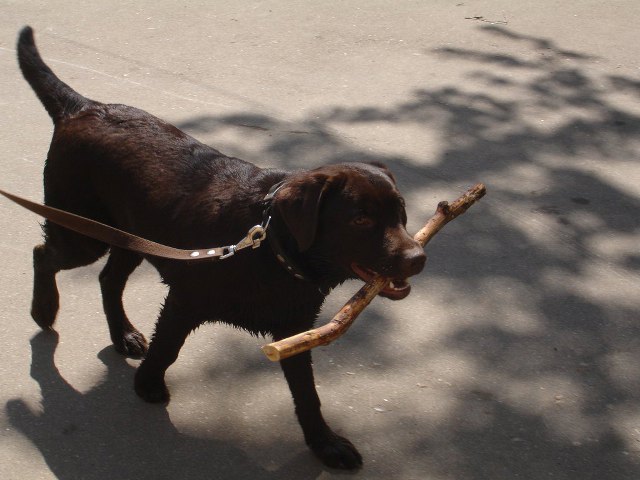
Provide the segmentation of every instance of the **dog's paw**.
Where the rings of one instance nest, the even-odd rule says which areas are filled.
[[[123,337],[113,342],[116,351],[125,356],[132,358],[140,358],[144,357],[148,349],[148,344],[146,339],[143,334],[136,330],[125,333]]]
[[[170,399],[170,394],[163,378],[158,378],[141,373],[139,368],[135,376],[135,390],[138,396],[147,402],[152,403],[162,403],[167,404]]]
[[[309,446],[318,458],[327,466],[331,468],[353,470],[362,467],[363,461],[361,455],[353,444],[347,439],[332,433],[323,438],[312,441]]]
[[[38,325],[38,326],[44,330],[52,330],[57,314],[59,307],[59,302],[57,294],[55,295],[46,295],[40,291],[37,296],[34,294],[30,313],[33,319]]]

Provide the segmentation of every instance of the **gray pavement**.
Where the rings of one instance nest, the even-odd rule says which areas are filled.
[[[341,341],[315,352],[316,376],[327,419],[362,450],[366,466],[355,476],[368,479],[487,480],[506,479],[640,479],[640,64],[639,3],[635,1],[518,2],[497,0],[304,2],[250,1],[27,2],[0,0],[0,187],[40,200],[41,172],[52,129],[50,119],[18,72],[13,45],[20,26],[33,25],[42,55],[63,79],[90,98],[142,107],[220,149],[263,166],[308,167],[343,160],[378,160],[390,165],[406,195],[412,231],[432,213],[439,199],[452,199],[477,180],[487,184],[489,195],[441,233],[428,247],[429,262],[409,298],[398,303],[377,299]],[[263,358],[259,348],[263,341],[220,325],[206,325],[190,338],[167,378],[174,397],[167,409],[138,401],[131,387],[136,361],[121,359],[110,346],[96,278],[102,264],[59,274],[62,305],[55,335],[42,335],[30,318],[31,248],[40,240],[39,219],[2,200],[0,210],[0,479],[325,479],[349,475],[323,468],[306,450],[279,367]],[[154,271],[146,265],[134,274],[124,297],[133,322],[149,337],[165,291]],[[354,281],[333,294],[322,319],[329,318],[359,285]]]

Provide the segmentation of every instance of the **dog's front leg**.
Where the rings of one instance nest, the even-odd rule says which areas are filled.
[[[304,434],[306,442],[316,455],[328,466],[335,468],[352,469],[359,468],[362,464],[362,458],[360,454],[350,441],[334,433],[326,423],[321,413],[320,402],[315,386],[310,352],[305,352],[281,361],[280,363],[292,394],[295,406],[295,411]]]
[[[189,334],[198,324],[193,322],[194,317],[175,297],[170,290],[158,319],[152,340],[145,358],[136,372],[135,379],[135,391],[145,401],[153,403],[168,403],[170,395],[164,379],[166,370],[174,363],[178,356],[180,350]]]

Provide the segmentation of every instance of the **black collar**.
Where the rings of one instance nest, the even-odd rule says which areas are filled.
[[[280,188],[284,185],[285,181],[282,181],[272,186],[263,200],[264,207],[263,214],[263,223],[268,226],[269,233],[267,236],[268,242],[279,263],[283,266],[283,268],[298,280],[311,282],[311,278],[286,252],[279,240],[277,234],[271,221],[273,202],[274,197]]]

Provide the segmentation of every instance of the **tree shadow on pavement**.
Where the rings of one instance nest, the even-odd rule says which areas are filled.
[[[640,80],[605,72],[594,56],[561,48],[550,40],[520,34],[504,27],[482,27],[492,48],[474,49],[439,48],[425,53],[443,61],[467,65],[468,83],[414,90],[406,101],[391,106],[331,107],[309,113],[295,124],[252,112],[193,118],[178,125],[196,136],[216,135],[234,128],[254,147],[236,145],[230,153],[262,165],[304,169],[330,162],[376,160],[388,164],[398,178],[412,217],[430,216],[438,200],[428,197],[431,190],[450,192],[452,198],[479,180],[487,184],[489,194],[478,206],[440,233],[428,248],[430,259],[425,275],[414,279],[414,292],[404,307],[374,302],[330,355],[342,363],[374,357],[381,370],[397,373],[405,393],[396,410],[368,425],[367,439],[380,438],[387,450],[374,453],[380,478],[442,478],[462,480],[513,478],[531,479],[640,478],[640,367],[640,325],[638,321],[638,242],[640,199],[631,185],[640,146],[640,115],[632,107],[640,98]],[[56,343],[47,337],[35,338],[33,375],[43,390],[45,415],[35,417],[17,400],[8,405],[11,420],[39,447],[53,471],[61,478],[130,478],[146,465],[166,465],[167,477],[201,478],[203,471],[222,472],[221,478],[239,478],[240,464],[247,478],[276,478],[251,462],[241,450],[220,440],[198,439],[176,432],[164,409],[129,404],[118,377],[131,376],[130,367],[110,360],[107,380],[82,396],[60,378],[50,358]],[[387,155],[359,147],[336,131],[378,124],[435,131],[443,143],[437,158],[426,160],[406,155]],[[461,366],[432,373],[448,387],[423,388],[431,364]],[[379,340],[405,334],[403,349]],[[350,439],[361,446],[366,432],[353,432]],[[386,318],[396,309],[404,313],[401,323]],[[447,408],[424,407],[440,400]],[[46,438],[53,429],[59,437]]]
[[[478,181],[486,182],[490,194],[462,219],[450,225],[430,244],[427,274],[414,280],[414,292],[421,292],[405,331],[384,317],[394,308],[373,304],[331,355],[343,361],[372,357],[390,371],[417,369],[402,362],[408,358],[379,340],[403,331],[418,332],[432,303],[446,306],[448,313],[438,321],[449,326],[421,342],[416,334],[405,340],[408,351],[422,350],[424,364],[441,357],[463,362],[471,374],[447,376],[453,405],[444,419],[404,411],[415,429],[414,441],[407,440],[404,452],[411,452],[415,471],[460,480],[507,478],[638,478],[640,474],[640,426],[624,420],[637,418],[640,395],[640,369],[633,366],[640,353],[640,326],[637,322],[639,199],[627,175],[637,175],[640,117],[631,106],[640,98],[640,80],[606,72],[597,57],[561,48],[550,40],[520,34],[502,26],[482,27],[493,49],[438,48],[425,54],[467,65],[468,84],[416,89],[408,100],[388,107],[366,105],[355,108],[332,107],[312,112],[295,124],[252,113],[195,118],[180,125],[198,136],[236,127],[248,138],[257,137],[260,149],[233,152],[263,164],[274,161],[284,168],[312,167],[327,162],[378,160],[387,163],[397,176],[411,215],[429,215],[436,201],[427,207],[429,189],[447,190],[453,196]],[[436,160],[381,154],[355,145],[337,132],[354,127],[387,125],[436,131],[444,143]],[[371,434],[400,439],[404,422],[372,428]],[[411,476],[409,464],[390,461],[388,474]]]

